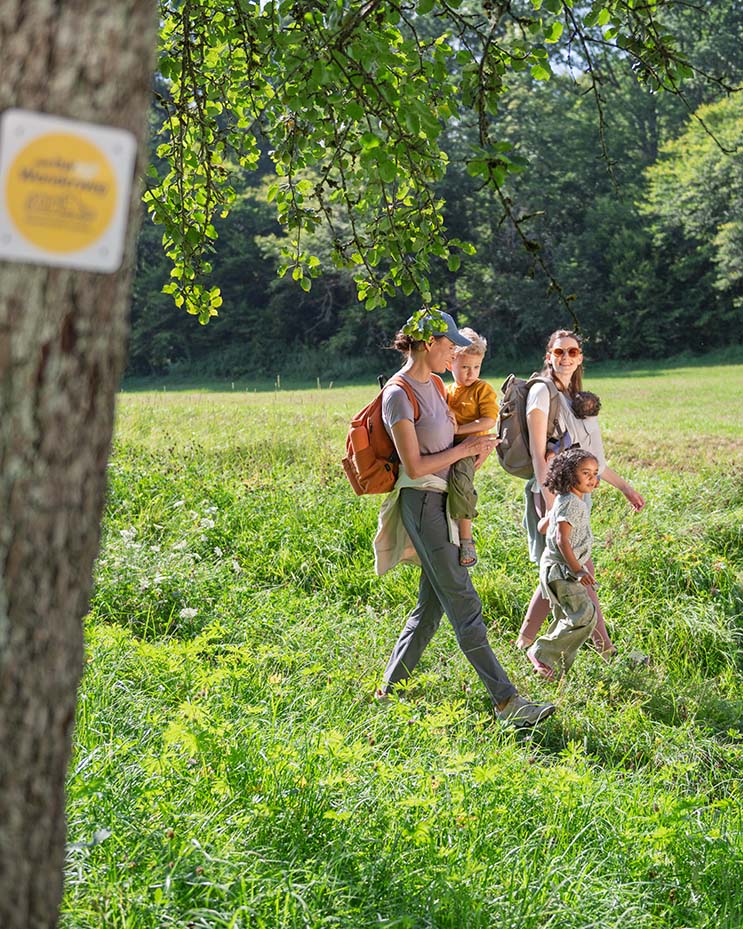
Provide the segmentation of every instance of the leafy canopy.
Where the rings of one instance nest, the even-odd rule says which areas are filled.
[[[306,244],[306,236],[324,223],[331,232],[333,262],[353,269],[358,296],[369,310],[382,305],[398,288],[429,306],[435,298],[429,279],[433,261],[442,260],[455,272],[473,245],[447,234],[438,186],[448,166],[441,142],[443,127],[476,126],[476,141],[466,153],[468,173],[495,191],[503,212],[540,265],[538,247],[522,230],[503,188],[510,174],[525,166],[497,132],[498,105],[514,73],[528,71],[535,81],[548,81],[554,68],[583,68],[591,75],[593,50],[610,45],[620,49],[641,80],[654,89],[673,89],[692,72],[659,18],[673,0],[525,0],[518,2],[443,0],[392,3],[387,0],[268,0],[162,0],[159,71],[169,86],[161,100],[165,113],[157,155],[165,169],[151,168],[146,201],[154,221],[164,226],[163,244],[173,266],[167,290],[179,305],[206,322],[222,305],[219,289],[205,284],[216,237],[214,217],[226,215],[235,199],[234,181],[239,172],[255,169],[266,146],[276,168],[269,194],[287,234],[282,267],[307,291],[320,269],[320,259]]]

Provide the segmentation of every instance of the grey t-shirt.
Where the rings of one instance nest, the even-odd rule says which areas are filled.
[[[551,511],[542,563],[566,565],[565,560],[557,545],[558,533],[557,526],[559,522],[567,522],[571,525],[570,544],[577,559],[582,566],[590,557],[592,548],[593,538],[590,527],[589,511],[584,501],[573,493],[564,494],[560,494],[556,497],[554,505]]]
[[[402,420],[408,420],[414,423],[421,454],[431,454],[448,449],[453,446],[454,427],[449,416],[447,404],[432,379],[424,384],[402,374],[413,391],[419,404],[419,419],[414,421],[412,405],[404,389],[395,385],[384,389],[382,404],[382,418],[388,433],[392,436],[391,426]],[[439,471],[433,472],[444,480],[448,480],[449,467]]]

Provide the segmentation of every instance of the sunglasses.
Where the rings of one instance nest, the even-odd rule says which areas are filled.
[[[559,358],[566,354],[571,358],[575,358],[582,354],[581,348],[575,347],[571,347],[567,349],[557,347],[550,350],[550,353]]]

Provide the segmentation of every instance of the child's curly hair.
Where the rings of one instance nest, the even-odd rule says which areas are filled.
[[[578,447],[574,447],[557,454],[550,463],[547,476],[544,482],[547,489],[557,494],[569,493],[577,482],[577,470],[580,464],[587,460],[597,461],[596,456],[589,451]]]

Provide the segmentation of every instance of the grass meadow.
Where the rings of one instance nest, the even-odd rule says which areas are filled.
[[[381,579],[374,576],[371,546],[380,499],[354,497],[339,466],[348,419],[374,393],[371,385],[329,389],[125,392],[120,399],[103,539],[86,633],[87,655],[68,790],[69,849],[62,925],[67,929],[534,929],[738,929],[743,923],[743,365],[659,366],[597,372],[586,384],[603,398],[601,417],[609,462],[647,497],[646,511],[634,515],[618,492],[603,484],[593,510],[597,577],[610,631],[624,655],[637,648],[651,657],[651,667],[634,667],[623,657],[609,664],[585,650],[568,680],[558,685],[536,679],[512,644],[536,578],[520,524],[523,484],[500,471],[494,455],[480,474],[479,562],[472,575],[483,600],[492,644],[519,689],[535,698],[555,699],[559,712],[534,732],[515,732],[494,721],[485,693],[444,622],[405,696],[380,707],[370,697],[417,591],[417,568],[400,567]]]

